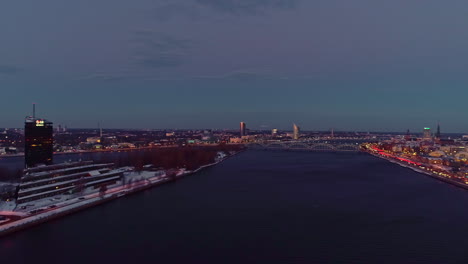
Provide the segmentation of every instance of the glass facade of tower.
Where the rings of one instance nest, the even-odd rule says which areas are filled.
[[[247,134],[246,128],[246,124],[244,122],[240,122],[240,136],[243,137],[241,136],[246,136]]]
[[[293,126],[293,138],[294,140],[298,140],[300,136],[300,127],[295,124]]]
[[[53,161],[53,123],[43,119],[31,118],[27,118],[25,124],[25,161],[26,167],[30,168],[41,164],[50,165]]]

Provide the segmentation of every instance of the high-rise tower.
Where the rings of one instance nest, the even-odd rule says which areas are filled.
[[[293,138],[294,140],[298,140],[300,136],[300,127],[298,125],[294,124],[293,125]]]
[[[243,137],[241,136],[245,136],[247,135],[246,126],[245,122],[240,122],[240,136]]]
[[[431,139],[432,137],[431,133],[431,129],[429,127],[425,127],[423,131],[423,139]]]
[[[25,121],[25,163],[26,167],[33,167],[40,164],[50,165],[53,161],[53,123],[44,119],[36,118],[35,113],[35,105],[33,105],[33,116],[27,117]]]
[[[437,129],[435,137],[438,139],[442,138],[441,137],[440,125],[438,121],[437,128]]]

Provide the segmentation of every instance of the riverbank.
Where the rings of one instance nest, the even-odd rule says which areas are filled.
[[[390,162],[398,165],[412,170],[419,173],[426,175],[430,177],[453,185],[468,190],[468,184],[455,180],[453,175],[447,173],[443,173],[435,171],[428,165],[419,163],[406,159],[393,156],[388,154],[384,155],[383,156],[382,152],[364,151],[369,154],[376,157],[384,159]]]
[[[154,150],[163,149],[178,148],[181,146],[177,145],[163,145],[159,146],[150,146],[130,148],[103,149],[89,150],[84,150],[65,152],[54,152],[54,155],[58,155],[85,154],[98,153],[121,152],[125,152],[145,150]],[[5,158],[9,158],[24,157],[24,153],[20,153],[16,154],[6,154],[0,155],[0,159]],[[212,147],[219,146],[219,144],[196,144],[187,146],[188,147]],[[240,145],[238,144],[227,144],[230,145]]]
[[[16,220],[4,221],[0,225],[0,236],[6,235],[56,219],[88,208],[93,207],[124,196],[132,194],[167,183],[175,181],[183,177],[194,174],[202,170],[218,164],[242,151],[239,151],[225,156],[214,162],[209,164],[203,165],[192,171],[180,170],[171,177],[167,177],[170,175],[149,177],[144,180],[133,182],[132,184],[114,188],[108,190],[103,194],[95,193],[76,198],[56,205],[53,209],[49,207],[49,209],[22,217],[20,213],[16,214],[20,218]],[[143,174],[145,173],[150,174],[153,172],[147,171],[133,172],[135,173]]]

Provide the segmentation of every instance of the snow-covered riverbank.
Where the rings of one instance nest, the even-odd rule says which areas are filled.
[[[188,175],[196,173],[204,169],[215,165],[238,153],[234,153],[228,156],[223,153],[216,156],[216,161],[210,164],[204,165],[193,171],[189,171],[184,169],[180,169],[176,171],[174,177],[169,177],[169,175],[157,173],[154,171],[145,171],[135,172],[137,171],[128,172],[131,174],[126,176],[126,179],[136,179],[121,185],[110,188],[105,192],[95,192],[63,201],[58,201],[55,203],[41,206],[37,209],[33,210],[33,214],[29,208],[29,213],[20,211],[14,212],[10,212],[9,220],[2,220],[0,223],[0,235],[4,235],[33,226],[42,223],[94,206],[146,189],[159,185],[170,182]],[[4,215],[8,215],[8,212],[4,212]]]

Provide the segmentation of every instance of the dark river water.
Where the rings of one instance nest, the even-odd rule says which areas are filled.
[[[223,163],[176,182],[161,186],[25,230],[0,239],[0,259],[4,263],[242,263],[468,263],[468,191],[447,184],[366,154],[344,153],[282,152],[248,151],[227,160]]]

